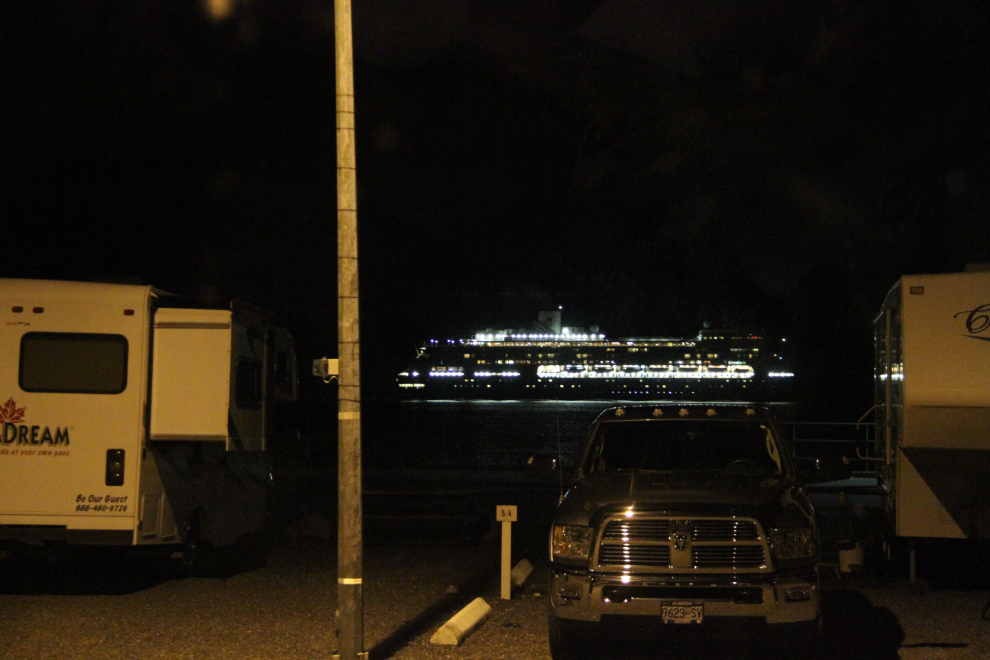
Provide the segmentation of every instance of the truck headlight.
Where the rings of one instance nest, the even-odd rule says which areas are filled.
[[[769,536],[772,550],[776,559],[804,559],[814,557],[816,549],[815,537],[812,528],[771,528]]]
[[[585,560],[589,559],[594,532],[593,528],[584,526],[564,525],[558,525],[554,527],[551,545],[551,559],[576,559]]]

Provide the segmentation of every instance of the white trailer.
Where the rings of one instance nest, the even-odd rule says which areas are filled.
[[[229,309],[194,309],[169,306],[175,298],[149,286],[30,280],[0,278],[0,549],[50,543],[128,546],[161,545],[228,545],[244,534],[263,530],[271,479],[266,450],[277,429],[275,407],[296,398],[295,358],[291,336],[258,310],[235,304]]]
[[[962,273],[904,276],[892,287],[875,322],[876,444],[879,478],[888,491],[887,505],[888,521],[898,537],[990,539],[990,272],[966,272]]]

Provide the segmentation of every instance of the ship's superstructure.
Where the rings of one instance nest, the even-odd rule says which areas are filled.
[[[738,401],[788,401],[794,374],[787,365],[784,340],[772,340],[756,335],[705,331],[692,338],[627,338],[612,340],[597,332],[587,333],[579,329],[561,328],[556,332],[487,331],[466,339],[432,340],[422,347],[415,361],[397,377],[401,395],[413,398],[438,399],[495,399],[518,398],[544,399],[647,398],[672,398]]]

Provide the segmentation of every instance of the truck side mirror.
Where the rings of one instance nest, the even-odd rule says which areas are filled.
[[[557,459],[551,456],[539,456],[535,455],[529,457],[525,464],[525,472],[528,477],[534,480],[543,481],[558,481],[560,477],[560,466]]]

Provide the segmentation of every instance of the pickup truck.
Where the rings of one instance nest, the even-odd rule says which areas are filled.
[[[662,635],[724,629],[726,624],[772,633],[786,653],[806,657],[816,654],[822,624],[818,572],[819,541],[814,511],[802,489],[802,484],[835,479],[837,472],[816,464],[813,470],[802,472],[768,408],[740,405],[668,404],[652,406],[618,407],[604,411],[593,424],[583,444],[574,477],[556,509],[549,540],[551,579],[549,606],[549,643],[554,660],[575,657],[597,646],[589,637],[634,621]]]

